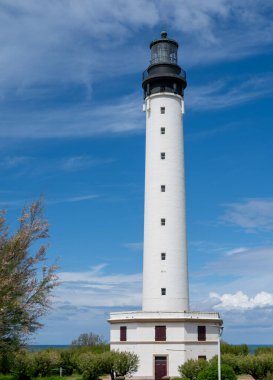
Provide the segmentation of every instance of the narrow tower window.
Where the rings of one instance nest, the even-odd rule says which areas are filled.
[[[166,186],[165,185],[161,185],[161,192],[165,192],[166,190]]]
[[[161,253],[161,260],[166,260],[166,253]]]
[[[161,134],[164,135],[165,133],[165,127],[161,127]]]
[[[165,156],[165,152],[161,152],[161,158],[162,160],[165,159],[166,155]]]
[[[161,295],[166,295],[166,288],[161,288]]]
[[[166,225],[166,219],[165,218],[161,218],[161,225],[164,226]]]
[[[166,326],[155,326],[155,341],[166,341]]]
[[[120,341],[127,341],[127,327],[125,326],[120,326]]]
[[[165,114],[165,107],[160,107],[160,110],[161,114]]]
[[[206,341],[206,326],[198,326],[198,341]]]

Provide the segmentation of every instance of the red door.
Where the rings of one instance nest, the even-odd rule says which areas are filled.
[[[167,357],[165,356],[156,356],[155,359],[155,380],[161,380],[162,378],[163,377],[167,375]]]

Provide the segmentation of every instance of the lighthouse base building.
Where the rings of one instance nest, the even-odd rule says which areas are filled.
[[[187,85],[185,72],[177,63],[178,42],[167,37],[167,32],[161,32],[161,38],[150,43],[151,55],[150,65],[143,74],[144,105],[143,109],[146,114],[146,152],[145,175],[144,247],[143,262],[143,296],[142,311],[115,312],[109,315],[111,350],[127,351],[135,353],[140,357],[138,371],[133,375],[134,379],[151,379],[160,380],[166,376],[171,377],[179,376],[178,367],[190,359],[201,359],[208,360],[217,354],[222,321],[217,312],[190,312],[189,305],[185,194],[183,118],[184,110],[184,90]]]
[[[222,321],[218,313],[208,312],[157,312],[129,311],[127,312],[121,312],[111,313],[109,321],[111,325],[111,332],[110,336],[111,346],[111,350],[127,351],[136,353],[139,358],[139,365],[137,373],[133,374],[133,379],[150,379],[161,380],[164,376],[173,377],[179,376],[178,367],[190,359],[200,359],[209,360],[217,354],[219,331]]]

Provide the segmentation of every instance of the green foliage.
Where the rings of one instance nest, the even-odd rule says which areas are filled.
[[[138,368],[139,360],[138,356],[134,353],[128,352],[115,352],[114,363],[114,371],[116,374],[116,376],[125,376],[125,375],[129,376],[136,372]]]
[[[190,359],[182,365],[181,364],[178,368],[178,371],[180,375],[183,379],[187,378],[191,380],[195,380],[197,377],[198,373],[208,366],[208,362],[205,360],[196,360]]]
[[[273,373],[273,355],[265,354],[261,354],[257,356],[250,355],[246,356],[240,358],[240,364],[241,372],[244,373],[251,375],[255,380],[262,380],[266,378],[266,377],[269,373]]]
[[[15,354],[12,370],[13,378],[16,380],[27,380],[31,379],[34,375],[34,356],[33,354],[23,350]]]
[[[105,342],[103,337],[97,334],[91,332],[89,333],[83,333],[76,339],[72,341],[71,345],[74,346],[95,346],[104,344]]]
[[[10,374],[1,374],[0,372],[0,380],[13,380],[13,376]]]
[[[218,366],[214,364],[211,364],[211,365],[206,368],[205,368],[198,374],[197,379],[198,380],[218,380]],[[222,365],[221,366],[221,380],[237,380],[237,376],[235,374],[233,370],[230,366],[224,364]]]
[[[54,372],[57,373],[59,372],[60,362],[60,354],[59,350],[56,350],[49,349],[45,350],[39,351],[33,354],[34,361],[34,376],[38,377],[39,376],[44,377],[52,375]]]
[[[48,222],[43,218],[41,201],[34,202],[28,207],[24,208],[19,219],[19,225],[18,230],[13,233],[9,233],[9,228],[6,221],[5,213],[0,213],[0,326],[0,354],[14,351],[21,347],[27,336],[37,330],[41,325],[39,318],[48,310],[50,303],[50,293],[56,284],[55,266],[46,266],[44,263],[46,259],[46,245],[39,245],[40,241],[48,237]]]
[[[63,373],[65,376],[69,376],[73,374],[73,372],[75,365],[75,355],[73,351],[68,349],[60,351],[60,361],[59,366],[63,369]]]
[[[241,359],[245,357],[245,355],[240,355],[228,354],[224,354],[222,355],[221,356],[221,364],[225,364],[231,367],[237,375],[239,375],[243,373],[242,371],[241,364]],[[217,365],[218,365],[218,356],[216,355],[210,360],[210,364]]]
[[[3,374],[8,374],[12,368],[12,367],[14,360],[15,352],[14,352],[10,350],[2,351],[0,349],[0,373]]]
[[[103,364],[101,359],[99,356],[101,355],[97,355],[90,353],[84,353],[78,356],[78,368],[84,380],[97,380],[103,373]]]
[[[94,354],[90,352],[81,353],[77,358],[77,367],[79,371],[82,375],[84,380],[95,380],[104,374],[110,374],[112,379],[118,376],[123,376],[127,375],[129,376],[137,370],[139,360],[137,355],[133,353],[127,352],[116,352],[107,352],[100,354]]]
[[[255,355],[268,354],[269,354],[273,355],[273,347],[260,347],[255,350]]]
[[[233,345],[223,341],[221,343],[221,352],[222,356],[224,354],[243,355],[247,355],[249,352],[248,346],[246,344],[238,345]]]

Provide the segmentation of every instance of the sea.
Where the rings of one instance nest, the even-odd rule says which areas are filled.
[[[49,348],[58,349],[62,349],[70,347],[70,345],[30,345],[28,346],[31,351],[37,351]],[[272,345],[268,344],[269,345],[263,344],[250,344],[252,345],[248,345],[249,351],[249,353],[254,354],[256,349],[262,347],[273,347],[273,343]]]

